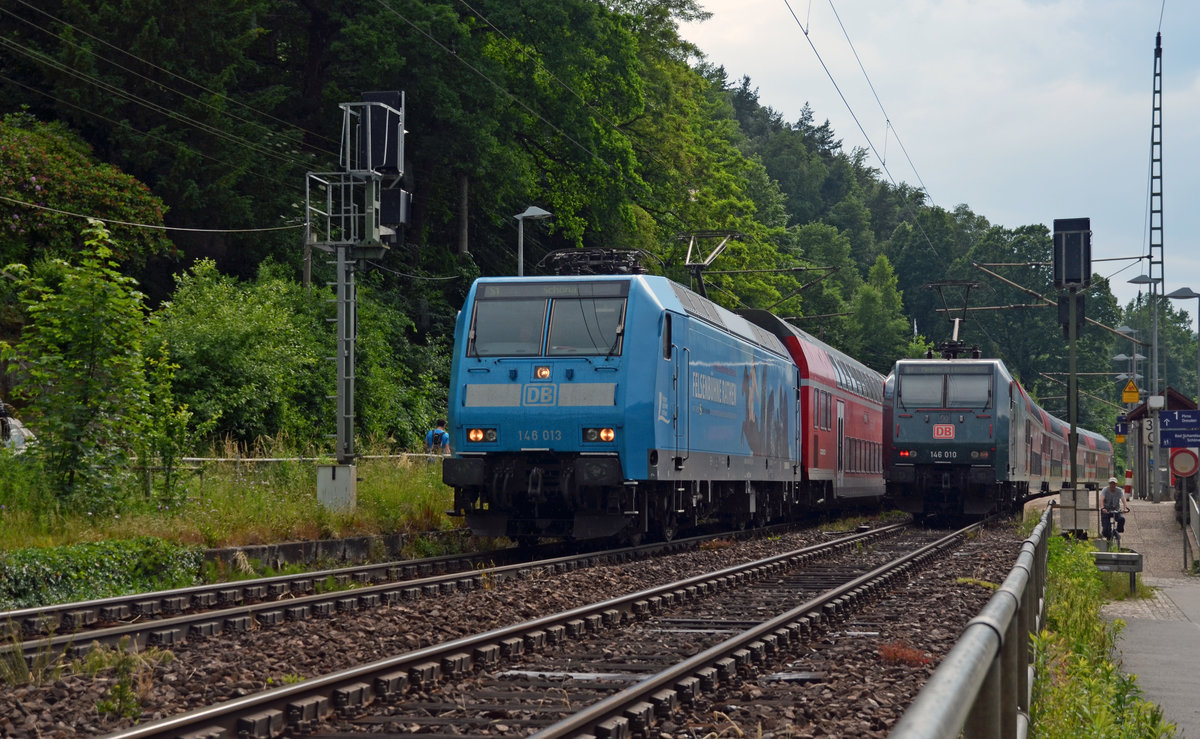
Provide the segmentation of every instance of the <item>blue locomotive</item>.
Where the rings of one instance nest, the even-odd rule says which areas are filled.
[[[888,497],[898,508],[920,518],[930,515],[962,517],[1014,510],[1030,498],[1055,493],[1069,485],[1071,477],[1069,426],[1034,403],[999,359],[906,359],[898,361],[885,384],[885,451],[888,461],[885,475]],[[1095,489],[1112,473],[1112,443],[1097,433],[1078,428],[1076,471],[1078,484]]]
[[[874,432],[862,431],[860,470],[844,470],[815,483],[805,459],[849,465],[849,458],[803,426],[800,400],[808,372],[796,358],[797,351],[819,352],[831,379],[835,371],[819,341],[798,349],[801,333],[768,313],[750,321],[665,278],[647,275],[480,278],[472,287],[456,324],[449,411],[455,456],[444,461],[443,481],[454,489],[454,509],[476,534],[530,541],[539,537],[669,539],[681,528],[715,518],[735,527],[784,516],[815,503],[833,504],[841,486],[865,474],[873,437],[876,492],[883,493],[880,447],[882,377],[840,354],[838,380],[820,383],[842,411],[846,403],[873,403]],[[804,456],[806,440],[821,447],[820,455]]]

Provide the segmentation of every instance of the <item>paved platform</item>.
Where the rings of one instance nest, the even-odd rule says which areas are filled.
[[[1177,724],[1179,737],[1200,738],[1200,578],[1186,574],[1198,551],[1194,540],[1176,520],[1173,501],[1155,503],[1148,500],[1131,500],[1121,547],[1143,553],[1142,583],[1155,588],[1154,598],[1116,601],[1103,606],[1103,617],[1124,619],[1126,623],[1118,644],[1125,672],[1138,675],[1138,683],[1147,699],[1161,705],[1167,720]],[[1031,502],[1039,511],[1054,497]],[[1098,521],[1093,521],[1091,535],[1097,537]]]

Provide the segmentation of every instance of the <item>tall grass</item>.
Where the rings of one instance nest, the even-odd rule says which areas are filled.
[[[118,511],[102,515],[83,510],[64,510],[40,481],[35,462],[11,458],[0,460],[0,551],[142,536],[157,537],[180,544],[215,547],[399,532],[417,532],[452,528],[458,524],[443,513],[452,505],[452,491],[440,482],[441,460],[421,456],[358,460],[357,506],[352,512],[337,513],[324,509],[316,498],[318,456],[262,445],[252,451],[275,458],[307,457],[306,461],[253,462],[243,450],[215,447],[208,456],[241,460],[233,462],[208,462],[191,465],[181,494],[173,502],[146,498],[139,490],[131,491]]]
[[[1106,622],[1101,618],[1100,608],[1104,600],[1104,587],[1091,557],[1090,543],[1053,536],[1049,541],[1046,628],[1033,638],[1037,672],[1031,716],[1034,736],[1050,739],[1065,739],[1085,736],[1100,739],[1150,739],[1175,737],[1175,726],[1165,720],[1160,707],[1144,699],[1134,676],[1123,673],[1114,655],[1116,642],[1124,621]]]

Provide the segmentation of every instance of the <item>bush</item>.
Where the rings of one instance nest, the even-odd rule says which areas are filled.
[[[1104,594],[1099,574],[1092,561],[1089,543],[1053,536],[1049,542],[1046,628],[1033,638],[1037,673],[1031,717],[1035,736],[1066,739],[1081,736],[1118,739],[1175,737],[1175,726],[1164,720],[1160,707],[1144,699],[1133,675],[1125,675],[1113,657],[1116,641],[1124,622],[1119,620],[1108,624],[1099,614]]]
[[[0,554],[0,609],[8,610],[47,604],[70,602],[189,586],[196,583],[203,557],[201,549],[174,545],[157,538],[141,537],[133,539],[86,543],[47,548],[27,548]]]

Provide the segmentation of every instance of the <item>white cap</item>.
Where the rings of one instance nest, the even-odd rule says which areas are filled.
[[[1118,481],[1116,477],[1110,477],[1108,481],[1110,483],[1118,483]]]

